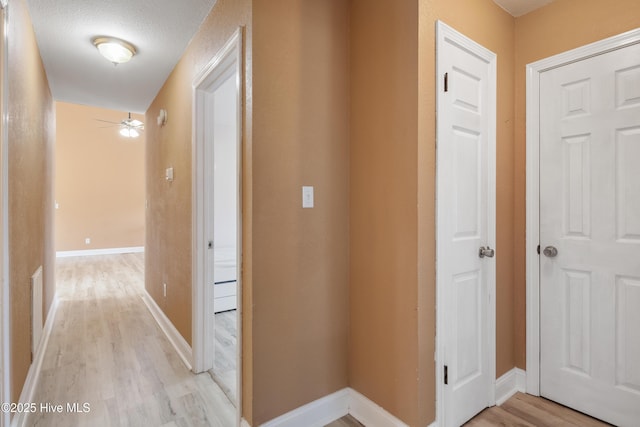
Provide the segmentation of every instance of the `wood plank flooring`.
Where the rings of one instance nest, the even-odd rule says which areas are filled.
[[[223,312],[216,313],[214,325],[215,332],[214,357],[214,366],[211,373],[218,384],[235,405],[237,401],[237,372],[236,368],[237,336],[237,309]]]
[[[40,427],[59,426],[69,427],[100,426],[152,426],[171,427],[184,426],[231,427],[236,425],[235,408],[209,374],[194,375],[186,369],[142,302],[144,259],[142,253],[78,258],[59,258],[56,273],[60,303],[51,338],[44,358],[42,374],[34,401],[39,405],[43,403],[60,404],[89,403],[90,413],[55,413],[38,411],[30,418],[28,425]],[[556,426],[603,427],[607,424],[544,399],[518,393],[501,406],[487,409],[467,423],[466,427],[507,426],[537,427]],[[360,423],[350,415],[331,423],[327,427],[362,427]],[[219,325],[235,324],[229,314]],[[229,340],[221,334],[220,340]]]
[[[236,425],[236,410],[208,373],[196,375],[187,370],[141,300],[144,284],[144,259],[142,254],[127,254],[76,258],[60,258],[57,264],[57,289],[60,302],[51,337],[44,358],[42,374],[34,401],[38,404],[48,402],[55,404],[77,403],[90,405],[90,413],[55,413],[38,412],[30,418],[28,426],[132,426],[202,426],[231,427]]]
[[[498,426],[521,427],[605,427],[611,425],[545,399],[521,393],[517,393],[502,405],[486,409],[463,426],[468,427],[491,427]],[[346,416],[324,427],[359,427],[363,426],[356,419],[350,416]]]
[[[509,426],[528,427],[549,427],[556,426],[573,427],[602,427],[610,425],[543,398],[536,397],[522,393],[517,393],[502,405],[486,409],[477,416],[464,425],[468,427]]]
[[[331,423],[324,427],[362,427],[363,425],[350,415],[341,418]]]

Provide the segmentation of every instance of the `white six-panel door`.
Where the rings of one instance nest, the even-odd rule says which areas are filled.
[[[540,77],[540,240],[542,252],[540,259],[540,393],[544,396],[619,426],[640,426],[640,45],[635,45],[543,72]]]
[[[439,384],[438,424],[444,426],[459,426],[485,408],[493,403],[493,384],[495,377],[495,331],[494,318],[495,260],[493,256],[495,248],[495,96],[496,92],[495,55],[443,24],[438,22],[438,64],[437,205],[437,272],[438,354]],[[481,247],[487,248],[481,257]]]

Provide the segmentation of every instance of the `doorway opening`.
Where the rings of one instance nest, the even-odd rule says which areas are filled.
[[[241,379],[240,358],[241,353],[242,225],[241,181],[242,171],[242,44],[241,29],[238,29],[225,45],[194,80],[194,138],[193,161],[194,169],[193,288],[193,323],[194,327],[193,346],[193,368],[196,373],[209,371],[239,412]]]

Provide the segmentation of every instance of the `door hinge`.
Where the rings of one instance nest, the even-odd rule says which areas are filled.
[[[447,92],[448,92],[448,73],[445,73],[444,78],[444,91]]]
[[[448,366],[446,365],[444,365],[444,384],[447,385],[448,385]]]
[[[537,247],[537,254],[540,255],[541,248],[539,244]]]

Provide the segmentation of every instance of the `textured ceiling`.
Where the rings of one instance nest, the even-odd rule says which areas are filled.
[[[554,0],[494,0],[495,4],[496,3],[513,16],[518,17],[526,14],[532,11],[552,2]]]
[[[183,53],[189,42],[217,0],[27,0],[37,40],[53,95],[55,100],[125,111],[144,113]],[[134,45],[138,52],[130,62],[115,66],[101,56],[90,41],[96,36],[108,36],[120,38]]]

